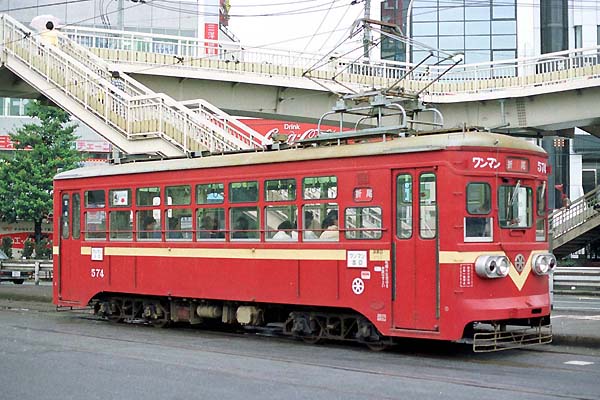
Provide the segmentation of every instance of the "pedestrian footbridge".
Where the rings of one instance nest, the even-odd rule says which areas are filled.
[[[0,54],[2,65],[0,72],[4,81],[15,78],[21,79],[34,89],[32,94],[41,94],[62,107],[126,153],[155,154],[166,157],[187,156],[203,152],[222,152],[263,147],[262,136],[206,101],[198,100],[198,107],[192,111],[167,95],[155,92],[126,74],[115,72],[111,65],[62,33],[58,35],[58,43],[45,43],[42,38],[6,14],[0,17],[0,30],[2,41]]]
[[[5,14],[0,23],[3,40],[0,55],[3,66],[0,70],[0,95],[21,96],[42,94],[61,106],[127,153],[155,153],[167,156],[188,155],[205,151],[216,152],[244,149],[259,149],[264,145],[262,136],[228,115],[241,115],[314,122],[327,111],[339,106],[338,96],[382,89],[401,95],[409,93],[440,110],[444,116],[444,128],[455,128],[466,124],[512,134],[542,135],[546,132],[572,133],[575,126],[594,134],[600,131],[600,111],[589,104],[600,104],[600,47],[547,54],[537,57],[478,64],[449,66],[415,66],[394,62],[356,60],[347,58],[250,47],[242,44],[172,36],[69,26],[62,28],[57,46],[45,46],[40,37]],[[19,81],[26,81],[30,90],[19,86]],[[192,103],[199,106],[193,110],[185,106]]]
[[[446,128],[455,128],[464,124],[520,134],[540,134],[579,127],[593,134],[600,130],[600,112],[589,105],[600,103],[600,47],[567,51],[520,59],[456,66],[448,71],[448,65],[418,67],[391,61],[373,61],[247,46],[242,44],[162,35],[66,26],[64,32],[75,41],[157,91],[166,93],[178,100],[191,100],[201,97],[233,114],[292,120],[317,119],[325,112],[333,108],[339,95],[385,88],[398,93],[418,93],[423,101],[436,107],[443,113]]]
[[[553,251],[557,258],[561,258],[577,251],[585,247],[590,242],[600,239],[600,186],[582,197],[574,201],[567,207],[555,211],[551,214],[549,219]]]

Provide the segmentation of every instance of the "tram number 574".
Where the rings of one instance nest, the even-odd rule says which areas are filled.
[[[91,268],[91,272],[90,273],[92,278],[96,278],[101,279],[99,278],[104,278],[105,274],[104,273],[104,269],[98,268]]]

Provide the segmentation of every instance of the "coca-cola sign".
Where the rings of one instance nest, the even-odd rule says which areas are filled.
[[[317,124],[263,119],[240,119],[241,122],[247,125],[262,135],[264,135],[266,141],[270,141],[275,135],[283,135],[287,136],[286,142],[289,144],[293,144],[299,141],[314,138],[318,135]],[[339,127],[328,125],[321,125],[321,132],[339,132]]]

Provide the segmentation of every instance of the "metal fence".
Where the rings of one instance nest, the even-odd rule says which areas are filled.
[[[10,281],[21,283],[25,280],[33,278],[37,285],[41,279],[52,279],[53,273],[53,264],[52,260],[0,260],[0,279]]]
[[[555,270],[553,275],[554,285],[554,294],[574,294],[583,295],[600,296],[600,267],[560,267]]]

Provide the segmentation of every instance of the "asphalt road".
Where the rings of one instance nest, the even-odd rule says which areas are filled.
[[[598,399],[600,391],[600,350],[554,346],[544,346],[531,350],[516,350],[487,354],[472,354],[465,345],[407,341],[391,352],[375,353],[359,346],[332,344],[313,346],[287,339],[235,333],[213,332],[186,327],[163,330],[140,325],[107,323],[84,314],[57,311],[40,303],[15,302],[0,308],[0,398],[4,400],[51,399],[142,399],[146,400],[185,399],[312,399],[495,399]]]

